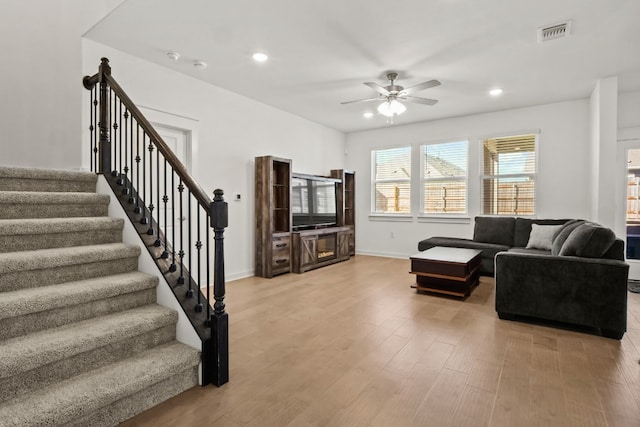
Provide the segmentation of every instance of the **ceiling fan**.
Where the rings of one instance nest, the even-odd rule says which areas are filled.
[[[385,87],[373,82],[365,82],[364,84],[372,88],[380,94],[378,97],[343,102],[340,104],[347,104],[360,102],[383,101],[377,108],[379,113],[389,117],[403,113],[407,108],[397,100],[401,100],[428,105],[434,105],[439,101],[432,99],[412,96],[413,93],[440,85],[440,81],[434,80],[426,81],[406,88],[395,84],[398,74],[394,72],[388,72],[387,77],[391,83]]]

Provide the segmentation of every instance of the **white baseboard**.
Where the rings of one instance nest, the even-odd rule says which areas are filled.
[[[413,254],[404,254],[388,252],[365,251],[356,251],[356,255],[361,255],[376,256],[392,258],[407,259]]]

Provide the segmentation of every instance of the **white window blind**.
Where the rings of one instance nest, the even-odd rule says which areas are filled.
[[[462,214],[467,213],[468,141],[455,141],[451,142],[430,144],[421,146],[422,180],[422,213],[429,214]]]
[[[411,169],[411,146],[372,151],[373,197],[372,213],[410,213],[411,209],[410,204]]]
[[[535,215],[536,145],[536,134],[526,134],[506,137],[490,138],[482,141],[482,166],[483,170],[482,183],[482,213],[488,215]]]

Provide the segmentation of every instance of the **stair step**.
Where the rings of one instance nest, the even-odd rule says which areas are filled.
[[[94,245],[66,248],[45,249],[34,251],[28,251],[0,253],[0,292],[5,292],[21,289],[39,287],[91,278],[123,273],[137,269],[138,259],[141,251],[138,246],[115,243],[110,244]]]
[[[51,170],[45,169],[6,167],[0,166],[0,191],[41,191],[64,192],[95,192],[96,188],[97,176],[95,173],[84,171]]]
[[[141,272],[133,271],[128,273],[35,288],[24,289],[2,293],[0,300],[0,340],[6,339],[103,315],[155,303],[158,278]]]
[[[98,426],[105,425],[114,425],[180,392],[197,385],[197,367],[201,356],[197,350],[182,344],[175,342],[157,347],[124,360],[79,375],[0,404],[0,419],[5,427],[20,426],[63,425],[61,424]]]
[[[39,218],[93,217],[106,216],[108,212],[108,206],[110,199],[109,195],[103,195],[94,193],[68,192],[34,192],[0,191],[0,219]]]
[[[176,312],[167,308],[153,304],[87,320],[73,324],[29,334],[0,342],[0,389],[0,402],[11,399],[37,388],[41,388],[84,372],[116,362],[153,347],[175,340]]]
[[[106,217],[89,218],[79,217],[77,218],[48,218],[26,219],[0,219],[0,253],[88,245],[93,245],[107,243],[118,243],[122,241],[122,230],[124,226],[124,220]]]

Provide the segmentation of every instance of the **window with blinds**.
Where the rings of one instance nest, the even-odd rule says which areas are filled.
[[[372,212],[376,213],[407,214],[411,212],[410,199],[411,175],[411,146],[372,151],[373,197],[373,201]]]
[[[527,134],[506,137],[490,138],[482,141],[482,212],[486,215],[535,215],[536,146],[537,138],[535,134]]]
[[[429,144],[420,146],[421,157],[422,201],[422,214],[465,214],[467,210],[468,150],[468,140]]]

